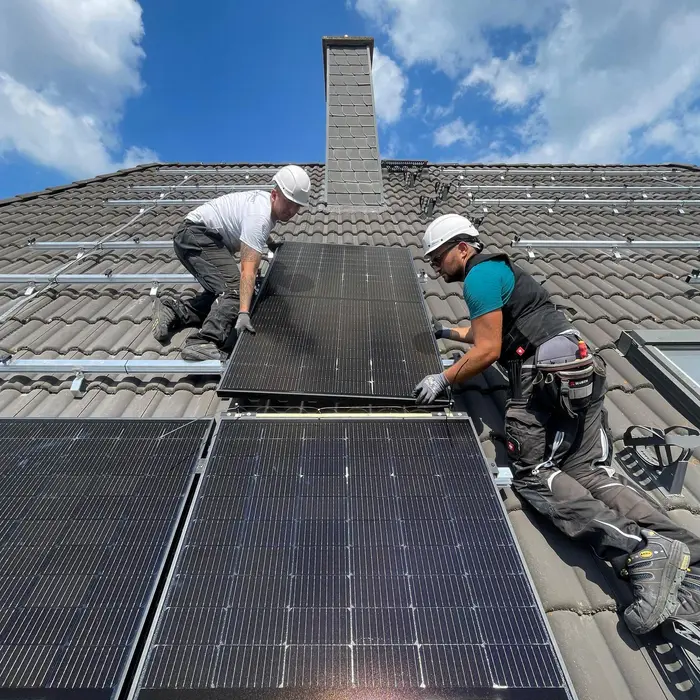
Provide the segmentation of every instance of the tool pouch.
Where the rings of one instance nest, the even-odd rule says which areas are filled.
[[[539,362],[536,353],[535,358],[535,366],[537,373],[535,381],[536,390],[543,401],[574,418],[586,410],[592,401],[600,396],[604,390],[605,367],[603,362],[591,354],[583,359],[574,358],[556,363],[550,362]]]

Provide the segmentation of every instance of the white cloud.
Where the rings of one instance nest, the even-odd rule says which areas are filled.
[[[677,124],[669,120],[658,123],[646,132],[645,139],[650,145],[669,146],[674,146],[678,141],[681,136],[682,131]]]
[[[476,139],[478,134],[477,127],[473,124],[465,124],[461,118],[458,118],[453,121],[438,128],[434,134],[434,144],[443,147],[448,147],[459,141],[468,145],[473,143]]]
[[[140,6],[136,0],[32,0],[0,3],[0,154],[15,151],[40,164],[57,169],[72,177],[86,177],[158,158],[150,149],[132,146],[123,152],[118,133],[125,101],[143,90],[139,70],[144,54],[140,45],[143,35]]]
[[[400,140],[397,134],[391,131],[388,136],[388,142],[385,148],[381,148],[381,158],[386,159],[394,159],[398,157],[401,146]]]
[[[422,88],[415,88],[412,92],[413,100],[406,112],[408,116],[420,119],[427,124],[442,120],[453,112],[454,108],[454,102],[447,105],[434,105],[426,104],[423,98],[423,93]]]
[[[392,124],[400,119],[403,107],[408,81],[398,65],[392,59],[375,48],[373,54],[372,77],[376,114],[379,121],[385,124]]]
[[[438,120],[450,115],[453,113],[455,106],[453,102],[448,105],[438,105],[432,106],[428,108],[427,113],[428,117]]]
[[[659,147],[667,152],[670,157],[681,155],[678,160],[690,161],[694,158],[700,158],[700,111],[689,111],[674,120],[670,119],[660,122],[650,129],[644,135],[644,141],[651,146]]]
[[[700,112],[693,106],[700,98],[700,7],[695,0],[679,0],[673,3],[620,0],[612,4],[605,0],[543,0],[534,4],[500,0],[484,3],[477,0],[357,0],[355,7],[387,34],[395,54],[409,66],[419,62],[442,71],[453,80],[458,97],[455,114],[469,107],[475,88],[484,92],[498,111],[511,110],[515,121],[508,142],[520,150],[511,160],[534,162],[619,162],[643,158],[649,146],[664,146],[673,157],[686,161],[700,156]],[[498,124],[499,116],[486,114],[474,115],[470,110],[469,121],[478,119],[481,132],[486,119]],[[503,51],[503,35],[528,37]],[[494,45],[494,30],[500,38],[501,46]]]
[[[483,84],[487,85],[495,102],[502,106],[517,107],[524,106],[532,96],[537,87],[532,74],[522,68],[516,55],[512,54],[505,60],[494,57],[486,63],[475,65],[467,76],[461,81],[459,93],[463,92],[465,88]]]
[[[411,105],[408,110],[409,116],[418,117],[424,112],[425,108],[423,101],[421,88],[417,88],[413,90],[413,101]]]
[[[475,61],[488,58],[491,54],[489,44],[484,32],[518,25],[530,30],[546,23],[553,8],[561,4],[560,0],[539,0],[535,2],[514,2],[510,0],[492,0],[488,3],[481,0],[357,0],[356,9],[382,29],[388,36],[397,55],[409,66],[419,63],[432,63],[449,75],[455,77],[470,68]]]

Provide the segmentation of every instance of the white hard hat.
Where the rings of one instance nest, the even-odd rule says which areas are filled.
[[[465,217],[457,214],[446,214],[438,217],[428,225],[423,237],[423,241],[424,255],[429,255],[448,241],[459,236],[463,236],[478,239],[479,233],[475,226]]]
[[[304,169],[296,165],[288,165],[281,168],[273,177],[273,181],[281,191],[285,198],[300,205],[307,205],[308,203],[311,186],[310,179]]]

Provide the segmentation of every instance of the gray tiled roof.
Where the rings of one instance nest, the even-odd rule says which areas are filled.
[[[480,226],[488,251],[505,250],[541,281],[591,343],[599,347],[608,364],[610,385],[607,405],[618,450],[623,432],[631,422],[663,426],[687,422],[614,347],[621,330],[632,328],[700,328],[700,299],[683,280],[698,263],[697,254],[682,250],[624,251],[621,260],[600,251],[540,250],[532,261],[523,250],[508,247],[514,236],[677,238],[700,239],[700,205],[686,205],[684,214],[665,202],[617,208],[585,204],[552,208],[523,205],[489,207],[486,213],[458,185],[478,183],[485,187],[478,196],[488,196],[488,184],[601,185],[659,185],[659,166],[614,167],[623,174],[601,178],[598,170],[586,175],[564,165],[551,180],[552,166],[511,167],[501,180],[502,169],[494,167],[481,174],[447,172],[438,166],[426,166],[413,187],[393,168],[383,169],[385,208],[379,211],[338,211],[323,201],[324,166],[308,165],[314,192],[309,207],[273,235],[288,240],[408,247],[418,271],[425,272],[425,300],[433,316],[446,323],[458,324],[469,316],[458,285],[445,283],[421,260],[420,235],[428,219],[421,214],[421,197],[435,197],[435,183],[451,184],[445,198],[435,201],[435,215],[451,211],[484,218]],[[653,664],[650,649],[640,648],[619,619],[613,593],[620,590],[585,548],[568,541],[529,512],[510,492],[507,501],[510,518],[581,700],[605,699],[646,700],[669,697],[668,685],[680,680],[677,672],[662,680],[663,659]],[[18,357],[177,357],[187,330],[179,334],[164,348],[151,338],[148,287],[105,286],[57,286],[20,307],[0,328],[0,348],[10,350]],[[158,166],[147,166],[79,184],[0,202],[0,268],[3,272],[52,271],[75,255],[26,248],[26,240],[88,240],[107,235],[134,216],[136,209],[107,207],[106,198],[133,198],[132,185],[177,183],[179,174],[159,172]],[[106,376],[88,378],[85,396],[75,399],[70,391],[71,376],[0,376],[0,416],[210,416],[228,405],[216,396],[218,377]],[[458,400],[471,414],[487,453],[504,462],[500,448],[489,441],[489,433],[502,427],[504,380],[493,368],[464,387]],[[80,260],[70,271],[182,272],[170,250],[101,252],[94,260]],[[167,240],[190,206],[154,208],[128,227],[119,238],[137,235],[146,240]],[[696,459],[689,469],[685,496],[664,503],[672,518],[699,533],[700,470]],[[700,187],[700,170],[677,165],[666,181]],[[187,184],[222,184],[244,179],[234,172],[197,174]],[[0,287],[0,316],[23,294],[24,288]],[[270,174],[252,173],[246,183],[267,183]],[[186,196],[198,199],[217,195],[212,191],[188,191]],[[672,193],[648,192],[649,199],[670,200]],[[448,354],[460,347],[449,342],[441,348]],[[524,192],[508,192],[508,198],[526,197]]]
[[[382,179],[379,157],[378,140],[371,75],[371,59],[372,39],[325,37],[323,42],[326,71],[327,145],[325,189],[327,204],[347,208],[363,208],[380,206],[383,202]]]

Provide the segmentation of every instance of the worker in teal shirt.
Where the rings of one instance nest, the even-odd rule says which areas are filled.
[[[460,384],[498,362],[508,374],[509,386],[506,408],[504,441],[513,474],[512,487],[530,504],[569,537],[591,545],[599,557],[609,561],[620,577],[630,581],[634,601],[624,611],[624,619],[634,634],[646,634],[669,618],[700,625],[700,539],[656,509],[634,486],[622,483],[611,468],[612,450],[604,418],[605,364],[590,350],[581,335],[551,301],[546,290],[502,253],[484,254],[478,230],[463,216],[447,213],[429,224],[423,239],[424,251],[432,267],[448,282],[462,281],[471,322],[467,327],[437,329],[437,336],[468,343],[473,346],[453,365],[441,373],[425,376],[414,390],[418,404],[432,403],[450,384]]]

